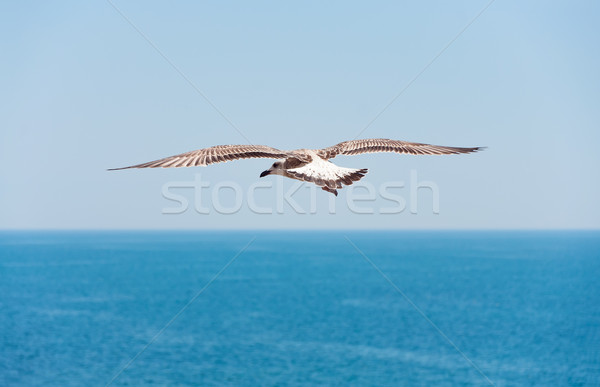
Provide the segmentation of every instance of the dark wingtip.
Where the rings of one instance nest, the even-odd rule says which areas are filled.
[[[458,150],[453,154],[467,154],[479,152],[488,148],[484,146],[485,147],[480,147],[462,148],[458,148]]]

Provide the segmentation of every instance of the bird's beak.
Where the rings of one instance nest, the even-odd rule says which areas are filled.
[[[260,175],[261,178],[266,176],[270,174],[271,173],[270,170],[267,170],[263,171]]]

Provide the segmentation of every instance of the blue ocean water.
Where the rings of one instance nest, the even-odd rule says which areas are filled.
[[[600,385],[600,232],[60,232],[6,232],[0,232],[0,385],[103,386],[119,374],[111,385],[257,385],[488,386],[487,376],[496,386],[575,386]],[[122,373],[118,374],[195,295],[199,295]],[[255,237],[253,242],[202,293],[198,292]],[[362,251],[366,259],[349,243],[346,237]]]

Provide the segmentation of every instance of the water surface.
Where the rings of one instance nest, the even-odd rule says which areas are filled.
[[[496,386],[600,385],[600,233],[596,232],[57,232],[4,232],[0,232],[0,385],[105,385],[255,236],[254,242],[114,381],[114,385],[391,385],[480,386],[488,382],[414,307],[418,307]],[[397,286],[397,290],[345,239],[345,235]]]

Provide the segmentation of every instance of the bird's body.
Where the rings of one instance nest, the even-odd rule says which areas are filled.
[[[204,166],[215,163],[247,158],[270,158],[278,160],[269,169],[261,173],[260,178],[270,174],[275,174],[294,179],[313,183],[330,193],[337,195],[337,190],[360,179],[367,173],[367,169],[356,169],[339,167],[328,160],[339,155],[353,155],[365,153],[388,152],[422,155],[434,155],[472,153],[482,149],[481,147],[464,148],[440,146],[385,139],[366,139],[343,142],[331,147],[313,150],[309,149],[300,149],[289,151],[284,151],[262,145],[221,145],[189,152],[145,163],[122,168],[116,168],[111,170],[135,168],[158,168]]]
[[[279,160],[268,170],[261,173],[261,177],[271,174],[279,175],[297,180],[311,182],[319,186],[324,190],[333,193],[337,196],[337,189],[342,188],[342,184],[350,185],[355,181],[359,180],[367,173],[367,169],[355,169],[340,167],[323,158],[315,150],[303,149],[293,151],[293,155],[285,159]]]

